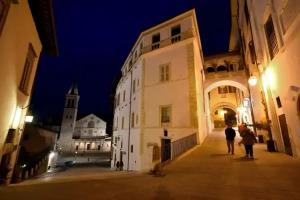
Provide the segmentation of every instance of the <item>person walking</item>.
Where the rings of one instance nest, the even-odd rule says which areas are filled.
[[[246,124],[243,124],[243,125],[240,131],[240,135],[242,138],[243,139],[239,142],[239,146],[242,142],[244,144],[245,148],[246,155],[245,158],[247,158],[254,159],[253,154],[253,145],[255,144],[256,140],[256,138],[253,132],[248,128]]]
[[[234,155],[234,139],[236,135],[236,133],[234,129],[232,128],[232,124],[230,123],[228,123],[226,130],[225,128],[226,142],[227,140],[228,153],[232,153],[230,154]]]

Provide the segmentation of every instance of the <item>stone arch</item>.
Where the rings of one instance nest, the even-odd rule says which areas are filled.
[[[215,105],[212,109],[212,113],[213,113],[218,109],[222,107],[231,109],[235,112],[237,112],[237,110],[235,106],[235,105],[232,104],[228,102],[222,102],[220,103]]]
[[[227,86],[231,86],[235,87],[239,89],[247,96],[249,95],[248,89],[246,85],[241,83],[241,82],[233,80],[218,80],[220,81],[215,81],[206,86],[205,89],[204,96],[205,94],[205,106],[207,109],[206,117],[207,121],[208,130],[209,132],[211,131],[213,126],[212,124],[211,117],[211,113],[209,103],[209,98],[208,93],[214,89],[219,87],[227,85]]]
[[[243,94],[248,94],[248,90],[246,86],[243,84],[239,82],[231,80],[219,80],[221,81],[217,81],[212,83],[206,87],[205,92],[206,93],[207,93],[216,88],[221,86],[225,86],[226,85],[235,87],[243,91],[245,93]]]

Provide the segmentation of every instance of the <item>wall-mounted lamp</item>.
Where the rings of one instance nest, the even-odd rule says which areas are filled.
[[[255,86],[257,83],[257,77],[253,75],[249,77],[251,78],[248,79],[248,82],[251,86]]]

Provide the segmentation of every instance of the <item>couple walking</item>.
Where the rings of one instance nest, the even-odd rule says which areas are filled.
[[[249,128],[248,129],[246,124],[241,124],[239,127],[239,132],[242,139],[238,144],[241,145],[239,144],[243,143],[245,147],[246,156],[245,157],[247,158],[254,159],[253,154],[253,146],[256,141],[256,139],[252,131]],[[233,156],[234,154],[234,139],[236,135],[235,131],[232,127],[232,124],[228,124],[228,126],[225,130],[226,139],[227,141],[228,153],[231,153]]]

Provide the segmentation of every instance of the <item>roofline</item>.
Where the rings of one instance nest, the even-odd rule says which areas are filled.
[[[200,37],[197,20],[195,9],[194,7],[193,9],[191,9],[173,17],[149,28],[141,32],[138,38],[131,49],[122,66],[121,69],[122,70],[127,63],[133,51],[139,43],[143,36],[152,32],[154,32],[154,31],[170,24],[174,21],[179,20],[188,16],[192,16],[193,17],[196,29],[196,33],[198,37],[199,49],[203,49],[201,47]],[[203,55],[202,56],[203,58]]]
[[[240,53],[240,51],[239,50],[235,50],[237,51],[225,52],[214,54],[207,56],[204,57],[204,62],[208,61],[206,60],[214,59],[219,57],[228,56],[241,56]]]

